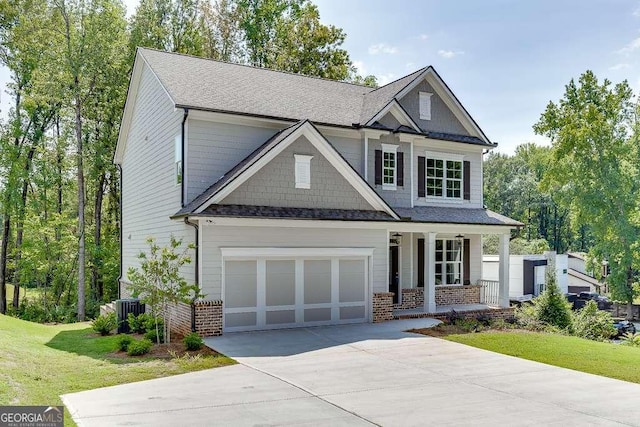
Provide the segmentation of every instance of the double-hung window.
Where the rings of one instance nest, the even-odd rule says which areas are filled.
[[[382,144],[382,179],[383,189],[396,189],[397,181],[397,145],[386,144]]]
[[[461,157],[455,157],[449,158],[439,153],[432,153],[426,152],[426,197],[438,197],[450,199],[462,199],[463,195],[463,161]]]
[[[451,239],[438,239],[436,242],[435,259],[436,257],[435,270],[435,281],[436,285],[444,285],[461,284],[463,275],[463,245],[459,240]]]

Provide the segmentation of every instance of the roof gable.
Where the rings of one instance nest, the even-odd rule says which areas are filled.
[[[303,136],[308,140],[319,153],[331,163],[336,170],[366,201],[374,209],[386,212],[394,218],[399,218],[393,210],[348,163],[310,121],[304,120],[278,133],[232,169],[206,191],[187,206],[178,212],[175,216],[202,213],[210,204],[218,204],[260,170],[289,146]]]

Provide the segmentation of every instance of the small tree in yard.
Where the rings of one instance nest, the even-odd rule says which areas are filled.
[[[197,285],[188,283],[180,274],[180,267],[191,262],[188,252],[196,247],[191,244],[179,252],[183,240],[178,240],[172,235],[168,246],[160,247],[152,236],[146,240],[150,247],[149,254],[142,252],[138,255],[140,262],[140,269],[129,268],[127,274],[131,283],[130,287],[133,295],[140,298],[141,302],[150,306],[152,316],[156,319],[155,324],[157,342],[160,342],[160,337],[158,321],[158,314],[162,312],[164,339],[165,343],[170,342],[170,331],[172,316],[170,308],[182,302],[188,304],[195,298],[201,296]]]
[[[534,300],[534,315],[537,320],[564,329],[571,327],[572,321],[570,305],[565,297],[561,292],[558,286],[555,275],[553,271],[547,271],[546,278],[546,287],[543,293]]]

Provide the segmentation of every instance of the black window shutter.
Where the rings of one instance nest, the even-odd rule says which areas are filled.
[[[382,185],[382,150],[375,150],[375,185]]]
[[[470,186],[471,175],[470,172],[470,162],[468,161],[464,161],[463,166],[463,172],[464,184],[463,188],[464,200],[470,200],[470,191],[471,193]]]
[[[404,153],[402,152],[398,152],[397,155],[396,163],[397,177],[397,186],[403,186],[404,176]]]
[[[417,249],[418,265],[418,272],[417,279],[418,277],[417,287],[424,287],[424,283],[425,255],[425,239],[421,238],[417,239],[418,245]]]
[[[464,275],[463,280],[463,284],[470,284],[470,239],[464,239],[463,244],[463,273]]]
[[[425,184],[426,186],[425,177],[425,157],[419,155],[418,160],[418,197],[425,197],[426,195]]]

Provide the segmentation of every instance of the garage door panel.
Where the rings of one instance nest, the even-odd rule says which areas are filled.
[[[304,304],[331,303],[331,260],[304,260]]]
[[[227,261],[225,264],[225,306],[229,308],[251,307],[255,307],[257,303],[257,265],[256,261]]]
[[[266,306],[274,306],[295,305],[295,261],[291,260],[266,260]]]
[[[277,310],[273,311],[266,311],[266,324],[269,325],[284,324],[288,324],[295,323],[295,310]]]
[[[226,313],[225,318],[225,326],[230,328],[241,327],[255,327],[257,324],[257,313],[253,312],[244,312],[240,313]]]
[[[340,307],[340,320],[347,320],[360,319],[364,318],[366,313],[365,306],[358,306]]]
[[[339,300],[341,303],[346,302],[361,302],[365,301],[365,262],[362,260],[339,260]]]
[[[304,321],[306,322],[331,321],[331,308],[312,308],[304,310]]]

